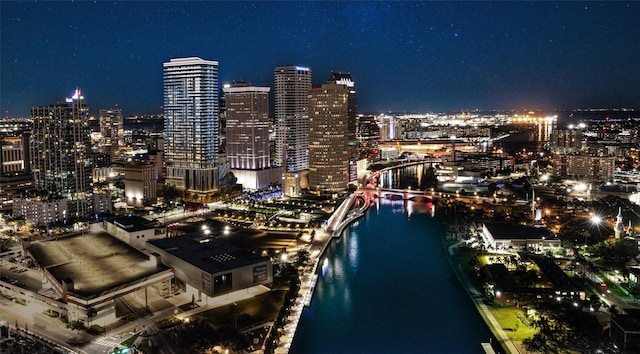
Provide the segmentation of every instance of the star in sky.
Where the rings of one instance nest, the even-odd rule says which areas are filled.
[[[0,109],[13,117],[27,116],[31,106],[55,103],[77,87],[82,87],[92,112],[120,103],[126,114],[159,113],[162,102],[162,63],[176,57],[193,56],[219,61],[220,83],[246,79],[257,85],[272,86],[274,67],[291,64],[311,66],[316,84],[325,81],[331,70],[350,71],[358,90],[358,108],[359,112],[400,111],[458,111],[462,109],[531,109],[637,105],[640,99],[640,28],[637,24],[640,2],[356,2],[28,2],[4,2],[0,4],[1,76]]]

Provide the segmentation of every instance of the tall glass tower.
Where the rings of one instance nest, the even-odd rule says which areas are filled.
[[[73,96],[55,105],[32,107],[30,115],[33,122],[32,139],[32,166],[35,188],[48,191],[52,195],[57,195],[68,200],[69,216],[82,218],[90,215],[92,208],[92,161],[90,131],[88,123],[88,108],[80,90],[76,90]]]
[[[111,160],[113,161],[117,158],[117,154],[120,148],[124,147],[124,123],[122,109],[116,105],[116,106],[110,109],[101,109],[99,113],[99,120],[101,136],[100,151],[111,156]]]
[[[167,167],[166,182],[179,188],[202,195],[215,191],[219,186],[220,173],[218,165],[219,125],[218,90],[218,62],[206,60],[196,57],[172,59],[164,64],[164,151]]]
[[[311,69],[307,67],[293,66],[275,67],[274,78],[276,134],[276,164],[285,167],[287,172],[295,172],[309,169],[309,136],[308,95],[312,80]]]

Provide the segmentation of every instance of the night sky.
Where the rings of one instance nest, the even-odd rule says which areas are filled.
[[[118,102],[126,115],[161,112],[162,99],[162,63],[176,57],[193,56],[219,61],[220,84],[241,79],[260,85],[273,86],[273,67],[290,64],[311,66],[315,83],[325,82],[331,70],[350,71],[358,88],[358,112],[399,111],[455,111],[474,109],[537,109],[591,107],[640,107],[640,2],[471,2],[165,2],[10,2],[2,0],[0,4],[1,18],[1,116],[27,117],[31,106],[52,104],[71,95],[76,87],[81,87],[93,114]]]

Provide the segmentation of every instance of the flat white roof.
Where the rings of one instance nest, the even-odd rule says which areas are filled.
[[[204,64],[213,65],[218,65],[218,61],[205,60],[198,57],[186,57],[184,58],[173,58],[168,62],[163,63],[164,68],[165,67],[171,66],[194,65],[200,65]]]

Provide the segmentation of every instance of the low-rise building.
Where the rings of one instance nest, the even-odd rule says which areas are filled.
[[[124,170],[125,180],[125,197],[127,205],[137,207],[141,207],[150,205],[156,203],[157,198],[156,168],[153,164],[147,163],[132,163],[125,166]]]
[[[547,229],[540,227],[527,226],[509,223],[484,223],[482,229],[481,236],[487,248],[493,250],[502,250],[519,251],[523,250],[540,252],[561,247],[561,241],[557,238]]]
[[[35,226],[52,226],[59,223],[66,223],[68,215],[68,207],[66,198],[55,199],[47,198],[48,199],[28,198],[25,199],[19,198],[14,200],[12,217],[24,217],[26,221],[32,222]]]
[[[623,348],[630,350],[629,352],[636,352],[640,347],[640,314],[638,314],[638,310],[630,309],[627,314],[618,314],[611,317],[610,336],[617,345]]]
[[[147,241],[163,238],[166,236],[166,229],[158,227],[157,222],[151,221],[135,215],[129,215],[127,216],[119,217],[103,221],[103,228],[110,234],[116,238],[138,249],[145,249]]]
[[[201,300],[202,295],[213,297],[248,288],[269,283],[273,281],[272,265],[270,259],[214,239],[196,234],[186,235],[147,242],[147,248],[150,252],[159,254],[163,264],[173,267],[177,279],[185,283],[187,293],[191,293],[196,299]]]

